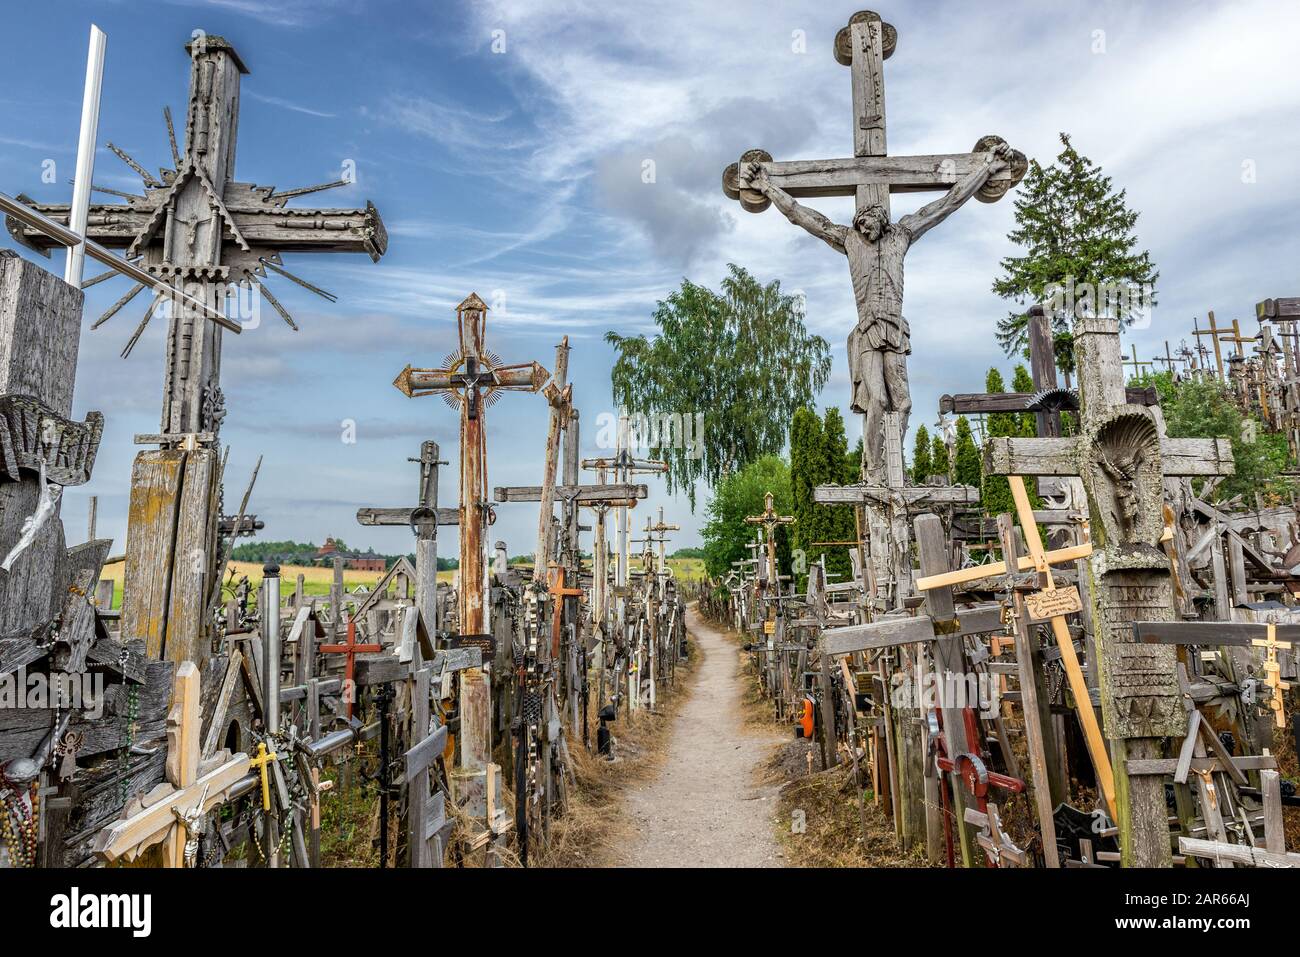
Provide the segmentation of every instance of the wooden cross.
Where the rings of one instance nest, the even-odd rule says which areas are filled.
[[[447,725],[441,723],[430,733],[430,690],[433,668],[426,666],[416,673],[412,707],[411,729],[412,747],[404,754],[405,780],[408,791],[408,849],[411,868],[442,867],[444,851],[454,822],[446,817],[446,794],[437,787],[431,794],[432,768],[445,754],[448,735]]]
[[[533,576],[535,583],[541,584],[546,582],[546,570],[549,562],[557,466],[559,461],[561,434],[573,410],[572,395],[572,384],[567,382],[569,351],[568,339],[566,335],[557,346],[554,376],[543,392],[550,408],[547,438],[544,455],[543,482],[541,489]]]
[[[1067,439],[992,438],[985,449],[985,474],[1081,476],[1088,497],[1094,550],[1087,567],[1090,603],[1106,734],[1133,758],[1143,758],[1163,745],[1160,739],[1182,733],[1183,721],[1173,652],[1134,643],[1129,626],[1132,621],[1171,619],[1175,613],[1168,558],[1160,547],[1166,532],[1163,508],[1163,479],[1168,476],[1228,475],[1233,471],[1231,443],[1225,439],[1172,439],[1163,434],[1162,421],[1147,408],[1126,402],[1117,320],[1084,318],[1075,323],[1075,347],[1080,380],[1080,436]],[[1164,793],[1158,782],[1133,779],[1118,789],[1128,799],[1117,820],[1126,861],[1147,866],[1168,866],[1170,848],[1153,831],[1156,819],[1164,820]]]
[[[485,411],[506,391],[538,392],[551,376],[537,361],[507,365],[485,346],[487,305],[473,292],[457,308],[458,350],[447,357],[444,367],[435,369],[415,369],[408,365],[393,384],[408,397],[440,394],[452,407],[460,410],[459,540],[460,548],[458,604],[459,630],[462,635],[477,635],[485,632],[486,569],[483,540],[488,521]],[[461,768],[466,778],[468,803],[475,819],[486,816],[487,768],[491,751],[490,692],[480,669],[468,669],[461,675]]]
[[[775,162],[762,150],[752,150],[724,173],[724,191],[751,213],[767,209],[768,201],[749,187],[742,174],[746,161],[759,160],[773,183],[794,197],[854,196],[859,210],[878,204],[888,212],[891,192],[948,191],[954,182],[984,163],[996,137],[984,137],[970,153],[911,156],[887,155],[883,63],[896,49],[897,31],[872,11],[859,11],[835,37],[834,54],[839,64],[850,67],[853,107],[853,158]],[[1002,170],[992,176],[978,196],[987,203],[999,199],[1023,174],[1024,168]]]
[[[356,637],[356,619],[349,619],[347,623],[346,640],[342,643],[328,643],[318,645],[317,650],[322,653],[333,654],[344,654],[346,658],[345,675],[343,689],[346,706],[346,717],[351,720],[357,695],[355,679],[355,663],[356,655],[364,653],[378,653],[384,650],[383,645],[378,643],[358,643]]]
[[[1277,650],[1292,650],[1295,642],[1300,641],[1300,625],[1278,625],[1271,623],[1213,622],[1178,622],[1174,623],[1138,622],[1133,625],[1136,640],[1156,644],[1253,647],[1264,649],[1264,682],[1272,691],[1267,710],[1273,714],[1275,727],[1282,729],[1286,727],[1282,692],[1291,686],[1281,679]]]
[[[203,35],[186,44],[192,63],[184,150],[157,180],[110,143],[110,147],[142,176],[145,195],[128,195],[126,204],[94,204],[89,209],[86,237],[109,249],[125,249],[127,259],[139,259],[142,268],[189,298],[171,297],[162,430],[162,444],[177,444],[185,434],[205,434],[213,445],[220,423],[219,380],[222,330],[233,324],[208,322],[194,302],[219,304],[218,290],[235,286],[255,291],[295,329],[296,324],[263,282],[269,270],[333,300],[332,296],[283,269],[283,253],[364,252],[377,262],[387,249],[387,233],[376,208],[289,208],[289,198],[345,184],[344,180],[303,189],[279,191],[272,187],[234,181],[241,76],[249,72],[233,46],[221,36]],[[17,241],[45,253],[58,242],[35,228],[10,219],[11,233]],[[70,213],[69,205],[29,203],[38,213],[66,226]],[[108,320],[144,287],[140,282],[94,325]],[[157,298],[132,342],[152,316]]]
[[[1233,343],[1236,356],[1240,357],[1244,356],[1243,343],[1258,341],[1259,336],[1245,337],[1241,333],[1239,320],[1234,319],[1232,325],[1231,330],[1222,330],[1219,334],[1220,341]]]
[[[1180,360],[1174,357],[1172,353],[1169,341],[1165,339],[1166,353],[1166,357],[1157,357],[1153,362],[1164,364],[1166,371],[1172,375],[1175,371],[1175,364]]]
[[[1001,631],[1003,627],[1002,609],[1000,603],[957,610],[950,585],[945,582],[946,571],[917,580],[927,582],[927,615],[888,615],[869,623],[827,629],[822,632],[821,652],[830,659],[850,654],[923,643],[930,645],[940,692],[939,709],[942,716],[947,755],[951,760],[970,753],[974,743],[968,739],[965,709],[947,693],[954,675],[959,680],[967,671],[961,643],[965,636]],[[937,515],[921,515],[914,523],[918,544],[922,543],[923,571],[931,571],[935,565],[944,565],[942,520]],[[960,830],[964,859],[969,855],[969,834],[963,825]]]
[[[1216,326],[1214,313],[1212,309],[1208,313],[1209,327],[1204,330],[1200,329],[1198,320],[1195,316],[1193,333],[1199,349],[1201,345],[1201,339],[1204,335],[1209,338],[1214,350],[1217,371],[1219,378],[1223,378],[1224,374],[1222,353],[1220,343],[1220,336],[1227,331]]]
[[[439,627],[437,608],[437,526],[459,525],[459,509],[438,507],[438,468],[442,463],[438,444],[430,439],[422,443],[419,459],[409,459],[420,466],[418,504],[412,508],[362,508],[357,511],[357,522],[364,526],[401,526],[410,528],[416,538],[416,604],[429,632],[436,632]]]
[[[207,761],[202,760],[200,748],[200,672],[194,662],[184,662],[177,669],[173,687],[173,702],[167,721],[167,741],[166,782],[145,795],[139,808],[127,807],[123,819],[101,831],[94,841],[93,850],[104,862],[111,863],[121,858],[132,860],[150,846],[165,840],[163,854],[165,867],[183,867],[189,820],[197,820],[225,802],[227,791],[248,773],[250,762],[246,755],[220,751]]]
[[[1092,546],[1086,543],[1051,552],[1044,550],[1022,476],[1008,476],[1022,530],[1030,555],[1016,558],[1016,567],[1023,570],[1031,567],[1041,575],[1044,587],[1037,595],[1027,597],[1025,602],[1033,619],[1050,622],[1076,706],[1098,782],[1113,820],[1116,814],[1113,771],[1092,705],[1092,700],[1065,618],[1066,614],[1082,610],[1077,588],[1056,589],[1051,568],[1056,564],[1072,563],[1091,554]],[[1009,565],[1004,554],[1003,561],[919,578],[916,583],[917,589],[928,593],[932,589],[957,585],[1006,574]],[[1022,690],[1036,685],[1031,649],[1017,642],[1017,659]],[[1035,792],[1040,802],[1051,795],[1047,782],[1038,777],[1038,766],[1046,767],[1046,760],[1035,760],[1031,752],[1031,765],[1035,770]],[[1045,807],[1040,804],[1038,810],[1045,848],[1052,836]],[[1043,746],[1031,740],[1032,750]],[[1049,862],[1056,856],[1054,848],[1048,856]],[[1026,708],[1027,728],[1032,718]]]
[[[631,453],[627,414],[620,414],[617,435],[616,456],[585,459],[580,463],[583,469],[596,471],[599,483],[604,483],[612,476],[615,481],[624,484],[630,483],[634,475],[667,473],[668,467],[665,461],[634,457]],[[614,579],[616,600],[615,605],[616,628],[620,633],[625,624],[625,593],[628,582],[630,523],[629,505],[615,506],[617,553]],[[603,543],[604,529],[604,514],[598,508],[597,536]],[[631,695],[629,707],[637,707],[636,696]]]
[[[1132,357],[1126,356],[1124,364],[1134,370],[1132,377],[1137,378],[1141,377],[1143,367],[1149,368],[1153,368],[1153,363],[1149,361],[1138,361],[1135,344],[1131,344]]]
[[[778,514],[774,506],[774,495],[769,490],[764,497],[764,511],[758,515],[745,517],[746,524],[763,526],[767,556],[768,586],[773,593],[779,595],[780,589],[776,561],[775,530],[778,526],[792,524],[797,520],[792,516],[783,516]]]

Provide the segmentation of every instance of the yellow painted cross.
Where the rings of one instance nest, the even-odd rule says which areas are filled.
[[[268,812],[271,808],[270,793],[268,774],[268,767],[270,763],[278,759],[278,755],[272,751],[268,751],[265,742],[259,742],[257,756],[249,760],[250,767],[259,771],[261,784],[263,810]]]
[[[1290,650],[1292,646],[1292,642],[1276,640],[1276,625],[1270,622],[1267,626],[1267,636],[1264,640],[1256,639],[1252,640],[1252,646],[1265,648],[1267,653],[1264,664],[1265,682],[1272,691],[1269,706],[1273,713],[1276,727],[1282,729],[1286,726],[1282,692],[1290,688],[1290,683],[1280,679],[1280,665],[1277,658],[1278,649]]]
[[[1118,820],[1114,787],[1114,777],[1108,754],[1087,686],[1064,615],[1054,613],[1049,619],[1075,701],[1080,721],[1099,784],[1103,792],[1112,820]],[[1008,480],[1015,501],[1019,523],[1035,568],[1044,578],[1045,590],[1038,595],[1058,594],[1053,581],[1051,565],[1046,556],[1022,476],[1011,475]],[[1032,608],[1032,604],[1027,597],[1026,604]]]

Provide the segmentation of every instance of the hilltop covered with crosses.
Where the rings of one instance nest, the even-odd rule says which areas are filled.
[[[269,288],[273,279],[337,299],[295,272],[297,257],[326,252],[380,272],[396,244],[376,205],[307,205],[347,180],[283,189],[241,180],[235,150],[247,64],[232,38],[196,31],[168,63],[188,74],[185,115],[164,112],[171,157],[156,174],[117,145],[108,147],[140,181],[132,191],[93,185],[103,41],[93,32],[80,161],[70,204],[0,192],[10,245],[0,263],[0,868],[378,868],[820,864],[952,868],[1288,868],[1300,865],[1295,647],[1300,635],[1300,300],[1262,275],[1257,303],[1218,303],[1144,360],[1132,343],[1159,278],[1125,194],[1064,135],[1056,162],[1033,158],[982,129],[966,151],[905,155],[887,144],[886,62],[907,56],[906,39],[878,12],[859,11],[827,38],[819,69],[840,69],[851,96],[846,156],[787,159],[739,143],[719,179],[734,212],[800,228],[840,268],[855,308],[842,324],[849,376],[833,380],[830,343],[806,329],[803,300],[734,266],[719,293],[686,280],[656,304],[654,336],[610,331],[610,386],[620,410],[613,447],[584,432],[571,356],[591,343],[577,328],[541,355],[520,348],[485,297],[469,289],[386,386],[423,431],[406,458],[369,466],[405,476],[408,496],[374,503],[340,482],[360,529],[396,531],[411,547],[397,557],[350,550],[321,527],[319,548],[277,539],[275,511],[259,506],[259,474],[235,474],[222,425],[266,412],[226,402],[221,369],[243,359],[249,302],[296,330],[300,324]],[[924,360],[905,307],[905,263],[925,236],[969,229],[984,204],[1014,202],[1016,226],[993,288],[1011,307],[996,328],[1012,368],[947,374],[936,409],[915,404],[909,371]],[[69,532],[63,489],[91,485],[114,400],[78,419],[71,403],[82,339],[145,295],[124,360],[154,321],[166,325],[159,430],[135,436],[125,541]],[[494,421],[529,414],[538,425],[526,448],[499,442]],[[124,280],[122,297],[97,319],[83,315],[87,287]],[[698,491],[704,507],[703,549],[674,553]],[[497,463],[523,461],[537,484],[495,484]],[[499,519],[523,512],[531,534],[508,542]],[[677,512],[646,503],[652,482],[677,495]],[[851,413],[816,406],[831,382]]]

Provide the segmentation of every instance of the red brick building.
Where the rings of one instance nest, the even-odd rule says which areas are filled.
[[[326,538],[325,543],[316,554],[313,560],[313,564],[332,566],[336,558],[342,558],[346,569],[359,571],[383,573],[387,568],[387,560],[370,549],[365,553],[355,553],[341,550],[333,538]]]

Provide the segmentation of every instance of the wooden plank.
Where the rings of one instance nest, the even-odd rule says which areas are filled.
[[[948,585],[953,586],[997,577],[1006,574],[1005,564],[1001,562],[991,562],[944,573],[939,575],[917,578],[916,587],[921,590]],[[1082,544],[1044,552],[1044,557],[1048,564],[1057,565],[1088,557],[1092,552],[1092,544]],[[1022,556],[1017,559],[1017,570],[1028,571],[1035,567],[1034,560],[1028,556]]]
[[[896,488],[865,485],[822,485],[814,487],[814,501],[818,504],[859,504],[874,502],[885,504],[900,502],[909,507],[925,504],[973,505],[980,501],[980,490],[971,486],[960,485],[944,486],[920,486]]]
[[[993,437],[985,445],[984,466],[986,474],[1034,476],[1075,476],[1079,474],[1080,458],[1074,439],[1009,438]],[[1167,476],[1205,476],[1231,474],[1233,470],[1231,443],[1228,439],[1161,438],[1161,454],[1163,473]]]
[[[1178,768],[1178,758],[1150,758],[1148,759],[1130,759],[1124,764],[1129,777],[1150,775],[1155,776],[1174,775]],[[1247,755],[1233,757],[1236,767],[1243,771],[1254,771],[1278,768],[1276,758],[1270,755],[1256,756]],[[1193,757],[1188,765],[1191,772],[1226,772],[1227,770],[1216,757]]]
[[[856,196],[857,185],[867,181],[887,187],[890,193],[907,193],[921,191],[943,191],[951,188],[955,178],[960,178],[982,166],[987,153],[954,153],[905,156],[861,156],[840,159],[777,161],[762,163],[773,183],[793,196],[807,198],[838,196]],[[1008,168],[991,175],[990,181],[1009,181],[1012,175]]]
[[[1226,621],[1187,621],[1183,622],[1138,622],[1134,624],[1135,640],[1146,643],[1210,646],[1235,646],[1250,647],[1255,640],[1265,640],[1269,626],[1265,623],[1232,622]],[[1300,642],[1300,625],[1276,625],[1276,636],[1279,641]]]
[[[439,727],[405,753],[406,782],[413,781],[415,775],[428,769],[445,750],[448,733],[447,727],[444,725]]]
[[[858,652],[931,640],[934,634],[932,620],[925,616],[887,617],[871,623],[828,629],[822,633],[823,652],[832,657]]]
[[[173,450],[151,450],[139,453],[133,463],[129,506],[121,632],[125,638],[145,641],[147,657],[161,658],[171,582],[173,552],[185,452]]]
[[[622,501],[645,499],[649,493],[647,484],[625,483],[616,484],[568,485],[555,485],[554,493],[556,500],[575,499],[579,505],[600,504],[613,500]],[[541,502],[542,486],[523,486],[503,487],[494,487],[494,500],[498,502]]]
[[[358,523],[365,526],[410,526],[415,510],[414,508],[380,508],[369,507],[358,509],[356,517]],[[459,524],[459,510],[455,508],[437,508],[438,525],[454,526]]]
[[[1285,833],[1283,815],[1280,772],[1272,769],[1259,771],[1260,787],[1263,805],[1265,838],[1265,849],[1271,853],[1282,854],[1286,852]]]
[[[214,491],[219,478],[218,449],[204,448],[185,453],[186,457],[179,501],[163,655],[169,660],[205,662],[211,653],[206,631],[208,604],[212,594],[208,556],[213,554],[215,530],[213,526],[220,517],[213,514]]]
[[[1187,837],[1179,837],[1179,851],[1185,855],[1217,861],[1225,861],[1259,867],[1284,868],[1300,867],[1300,853],[1275,853],[1246,845],[1227,844]]]
[[[33,396],[64,418],[71,417],[84,293],[31,261],[12,256],[2,256],[0,260],[0,395]]]

